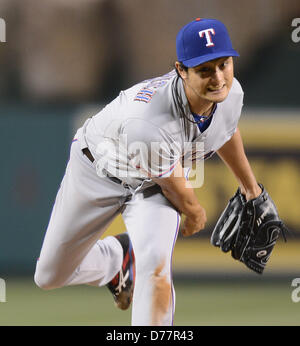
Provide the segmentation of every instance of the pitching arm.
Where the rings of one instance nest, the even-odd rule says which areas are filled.
[[[240,185],[241,191],[246,197],[247,200],[255,198],[260,195],[261,189],[258,184],[252,170],[248,160],[245,153],[243,144],[241,136],[239,129],[237,129],[232,138],[221,147],[217,152],[219,156],[223,161],[230,169],[233,173],[237,179]]]
[[[204,208],[200,204],[190,183],[190,182],[185,179],[183,168],[179,162],[174,169],[171,175],[167,178],[152,178],[156,183],[162,187],[162,191],[165,196],[175,207],[179,212],[184,214],[186,217],[183,227],[182,226],[181,231],[184,236],[188,236],[200,231],[200,230],[204,228],[206,221],[206,214]]]

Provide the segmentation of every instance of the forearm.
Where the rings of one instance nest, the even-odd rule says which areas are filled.
[[[167,199],[171,202],[178,211],[186,216],[183,226],[181,228],[181,232],[183,236],[189,236],[194,234],[205,228],[204,227],[207,220],[205,209],[201,206],[190,183],[183,178],[175,178],[175,180],[169,179],[167,184],[162,183],[161,185],[163,193]]]
[[[255,196],[260,193],[260,189],[258,185],[255,177],[245,153],[243,144],[239,129],[237,130],[230,140],[221,147],[217,152],[220,157],[224,162],[231,170],[240,184],[243,193],[249,195],[249,197]]]
[[[176,208],[180,213],[182,213],[188,217],[196,220],[199,216],[201,207],[192,187],[190,188],[184,188],[180,189],[180,184],[190,184],[186,181],[178,182],[178,189],[174,189],[162,188],[162,191],[165,196]]]
[[[182,168],[179,163],[175,168],[173,172],[171,177],[164,179],[154,179],[155,182],[161,186],[162,191],[164,195],[174,206],[179,212],[184,214],[188,217],[195,219],[199,216],[199,212],[202,207],[199,203],[198,199],[189,181],[184,178],[184,173]]]

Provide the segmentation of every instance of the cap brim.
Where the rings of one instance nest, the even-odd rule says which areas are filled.
[[[194,67],[206,62],[209,61],[219,58],[224,57],[234,56],[238,57],[240,55],[234,50],[228,50],[230,51],[225,51],[216,53],[212,53],[198,57],[182,61],[181,62],[187,67]]]

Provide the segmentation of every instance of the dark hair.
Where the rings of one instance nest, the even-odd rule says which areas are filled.
[[[181,62],[179,62],[179,67],[183,70],[187,72],[188,71],[188,67],[186,66]],[[177,69],[175,68],[177,75],[177,76],[181,78],[181,77]]]

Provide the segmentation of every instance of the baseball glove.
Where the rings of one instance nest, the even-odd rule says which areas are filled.
[[[227,206],[220,217],[212,233],[211,240],[212,245],[219,247],[224,252],[230,251],[233,258],[242,262],[249,268],[257,273],[262,274],[278,238],[281,232],[286,242],[285,231],[287,230],[284,224],[279,217],[276,207],[270,196],[261,184],[262,193],[257,198],[246,201],[245,195],[242,195],[239,188],[235,194],[230,200]]]

